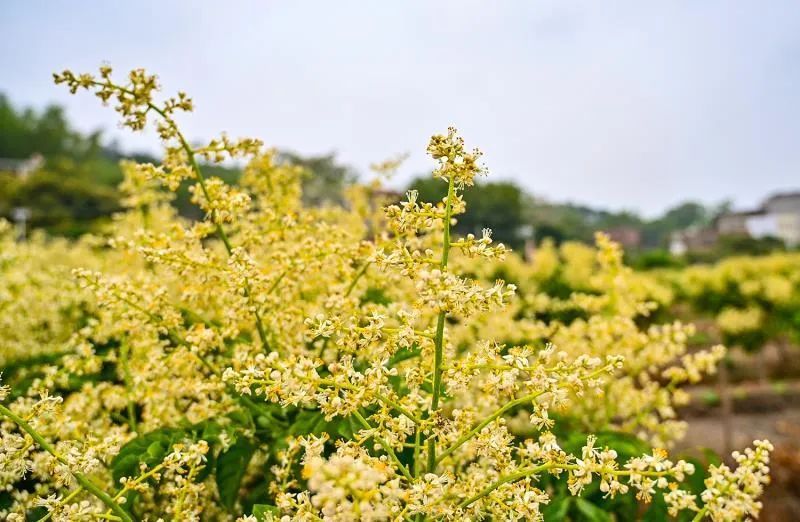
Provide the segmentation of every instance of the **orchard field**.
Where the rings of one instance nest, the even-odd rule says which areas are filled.
[[[789,520],[799,517],[797,485],[800,471],[798,396],[800,392],[800,253],[735,258],[677,269],[634,271],[623,265],[621,248],[599,233],[594,247],[578,243],[543,244],[529,261],[491,239],[491,231],[459,238],[450,228],[468,209],[462,196],[486,170],[481,153],[468,147],[453,128],[431,137],[428,147],[434,177],[448,189],[442,201],[422,201],[413,190],[396,203],[377,181],[349,188],[345,205],[305,206],[301,199],[302,168],[276,156],[258,140],[221,137],[202,146],[189,145],[176,122],[175,115],[193,110],[189,96],[160,97],[155,77],[139,69],[116,80],[107,66],[96,75],[58,74],[55,81],[82,96],[94,94],[114,108],[131,131],[155,128],[165,143],[163,164],[123,163],[123,209],[102,232],[70,240],[36,235],[21,243],[8,223],[0,224],[0,517],[5,520],[312,520],[576,520]],[[203,173],[204,166],[232,157],[245,157],[248,163],[237,187]],[[206,218],[194,222],[179,216],[171,204],[174,189],[188,179],[193,199]]]

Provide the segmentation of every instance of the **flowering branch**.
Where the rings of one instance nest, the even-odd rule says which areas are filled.
[[[433,415],[438,409],[442,389],[443,355],[445,322],[447,313],[442,309],[437,316],[437,323],[434,341],[435,348],[434,353],[433,388],[429,415]],[[451,175],[448,182],[448,190],[443,224],[442,255],[440,266],[440,270],[445,271],[447,267],[450,247],[450,224],[455,184],[455,178]],[[432,474],[437,466],[435,434],[430,433],[427,440],[428,458],[428,472]]]
[[[4,406],[0,404],[0,414],[8,418],[29,435],[39,446],[50,454],[68,469],[70,473],[83,488],[91,493],[102,502],[123,521],[128,522],[134,522],[133,518],[110,496],[91,481],[87,476],[80,472],[72,470],[69,461],[63,456],[26,421]]]
[[[549,391],[545,390],[529,394],[511,401],[498,409],[485,419],[477,424],[470,430],[464,434],[458,439],[439,456],[436,462],[438,464],[464,444],[480,433],[483,429],[503,415],[516,407],[533,402],[539,397]],[[598,376],[613,370],[615,364],[610,364],[582,377],[581,380],[590,380]]]
[[[582,465],[551,462],[537,466],[523,469],[512,474],[502,477],[492,484],[477,494],[463,501],[459,505],[460,508],[465,508],[477,501],[485,497],[500,487],[505,484],[512,483],[525,478],[533,476],[544,471],[582,471],[586,468]],[[618,477],[623,476],[662,477],[676,474],[673,470],[657,471],[623,470],[612,468],[591,469],[591,471],[600,475],[606,475]]]
[[[215,218],[217,211],[207,186],[206,181],[196,157],[197,151],[191,147],[172,116],[176,109],[191,111],[193,107],[192,101],[180,92],[178,99],[169,99],[163,108],[152,101],[152,91],[157,88],[155,77],[148,77],[142,70],[132,71],[130,75],[132,89],[115,83],[111,79],[111,67],[103,66],[100,70],[103,81],[99,81],[90,75],[76,76],[69,71],[54,75],[55,83],[67,83],[73,93],[79,88],[97,87],[97,96],[106,101],[116,93],[119,104],[117,110],[125,116],[125,124],[135,130],[141,130],[145,124],[148,111],[153,111],[161,117],[165,124],[158,129],[163,140],[176,139],[184,152],[209,207],[212,221],[215,225],[216,232],[230,257],[233,253],[233,248],[221,221]],[[269,344],[258,306],[253,306],[253,312],[258,333],[264,348],[269,350]],[[251,285],[245,276],[244,295],[251,301]],[[225,150],[233,155],[238,150],[232,143]],[[253,146],[248,143],[247,151]],[[205,153],[207,149],[199,149]]]
[[[409,481],[413,481],[413,478],[406,468],[399,460],[396,454],[389,444],[382,438],[373,433],[372,435],[383,448],[390,457],[404,477]],[[371,431],[375,430],[363,416],[358,411],[354,411],[353,414],[362,426],[366,429]]]

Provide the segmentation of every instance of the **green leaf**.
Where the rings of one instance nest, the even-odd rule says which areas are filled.
[[[140,464],[145,463],[149,467],[159,464],[171,449],[173,444],[184,438],[186,434],[183,430],[172,428],[161,428],[136,437],[124,445],[111,463],[112,476],[117,483],[122,477],[137,477],[140,473]]]
[[[278,404],[256,403],[250,400],[246,395],[242,395],[245,404],[256,423],[260,428],[267,429],[271,431],[281,430],[288,427],[288,423],[286,420],[286,413],[292,410],[292,408],[285,408]]]
[[[637,520],[639,511],[641,507],[640,503],[635,499],[635,493],[631,492],[624,494],[619,494],[612,498],[606,496],[598,487],[598,490],[591,499],[587,498],[590,502],[608,514],[613,515],[613,519],[617,521]]]
[[[220,439],[220,435],[225,431],[223,427],[217,423],[205,421],[196,425],[196,431],[199,431],[201,439],[211,443],[212,442],[218,442]]]
[[[612,517],[603,510],[590,502],[582,498],[576,496],[575,501],[575,505],[583,520],[590,522],[612,522]]]
[[[558,522],[565,520],[569,511],[572,499],[568,496],[563,496],[553,500],[545,507],[541,510],[544,520]]]
[[[338,438],[351,439],[353,435],[359,429],[354,427],[353,419],[349,417],[347,418],[337,417],[329,421],[325,419],[325,415],[316,410],[303,410],[297,416],[289,431],[293,435],[307,435],[309,434],[320,435],[325,432],[333,438]]]
[[[220,454],[216,463],[216,472],[215,477],[221,501],[228,510],[232,509],[238,497],[242,479],[249,463],[253,456],[256,450],[256,446],[251,443],[248,439],[241,437],[226,451]]]
[[[259,522],[267,521],[271,520],[276,519],[280,516],[280,511],[276,506],[265,504],[257,504],[254,505],[252,514],[256,517]]]
[[[706,461],[707,465],[711,465],[718,466],[723,462],[721,458],[717,452],[710,448],[700,448]],[[703,466],[704,468],[707,466]]]
[[[323,414],[316,410],[302,410],[298,414],[289,430],[292,435],[320,434],[324,431],[322,427],[326,422]]]
[[[215,452],[210,449],[206,455],[206,462],[203,464],[202,469],[199,470],[194,478],[194,483],[202,483],[215,469],[216,465],[216,461]]]
[[[373,287],[369,287],[364,294],[361,299],[361,304],[373,303],[381,305],[389,305],[392,301],[387,295],[384,289],[380,288]]]
[[[26,516],[26,520],[39,520],[47,515],[48,513],[47,509],[43,507],[34,507],[27,512]]]
[[[421,353],[421,348],[416,344],[409,348],[403,348],[397,351],[390,359],[388,365],[390,367],[392,367],[403,361],[416,357],[418,357]]]
[[[252,425],[253,421],[252,413],[245,409],[239,409],[231,412],[227,415],[233,425],[237,427],[247,427]]]
[[[609,447],[614,448],[619,456],[620,460],[626,460],[633,457],[637,457],[650,452],[651,450],[650,446],[634,435],[626,433],[611,431],[602,431],[597,434],[597,441],[596,445],[600,447]]]
[[[272,498],[269,493],[269,484],[274,481],[274,475],[265,469],[263,478],[259,478],[254,482],[248,484],[245,494],[240,497],[241,513],[253,513],[254,506],[258,504],[264,504],[270,502]],[[274,464],[268,460],[261,468],[266,468]]]
[[[355,434],[359,431],[360,427],[356,423],[355,419],[351,416],[344,418],[339,417],[328,423],[331,429],[335,431],[341,438],[348,439],[353,439]]]
[[[699,495],[706,489],[705,482],[707,475],[707,471],[704,462],[699,459],[692,457],[685,457],[684,459],[695,467],[695,473],[686,476],[683,482],[682,487],[691,493]]]
[[[653,498],[649,508],[644,514],[644,520],[655,522],[668,522],[671,518],[668,514],[668,508],[664,499],[662,492],[658,492]]]

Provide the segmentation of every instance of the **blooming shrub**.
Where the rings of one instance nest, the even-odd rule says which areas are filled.
[[[608,516],[729,520],[758,516],[771,445],[765,440],[734,456],[737,468],[669,458],[666,448],[683,433],[674,408],[687,400],[680,386],[713,371],[725,349],[686,354],[691,327],[680,323],[640,325],[653,308],[651,288],[622,264],[620,248],[600,234],[597,253],[575,255],[588,267],[568,275],[584,288],[559,297],[541,293],[525,274],[527,269],[486,231],[480,236],[452,237],[450,226],[466,210],[462,195],[484,171],[478,150],[469,150],[453,128],[432,138],[427,149],[448,192],[442,202],[421,202],[413,191],[401,203],[382,202],[374,186],[352,188],[347,207],[306,208],[300,203],[300,168],[280,161],[257,140],[222,137],[200,146],[189,145],[175,119],[193,107],[185,93],[156,103],[157,79],[138,69],[118,84],[105,66],[98,75],[56,74],[71,91],[88,90],[115,107],[125,126],[137,131],[154,124],[165,145],[163,165],[125,163],[125,211],[104,237],[87,237],[72,245],[38,238],[27,244],[14,244],[7,229],[3,235],[0,289],[4,325],[1,335],[6,385],[0,394],[1,515],[8,520],[295,520],[601,520]],[[239,187],[204,176],[201,162],[250,157]],[[201,222],[184,221],[170,208],[170,191],[191,182],[193,200],[206,214]],[[487,278],[502,269],[520,275],[517,285]]]
[[[691,267],[670,276],[682,300],[689,302],[697,312],[713,315],[726,343],[742,346],[751,351],[758,351],[767,341],[787,337],[794,341],[800,340],[800,253],[774,253],[761,257],[735,257],[724,260],[714,265]]]

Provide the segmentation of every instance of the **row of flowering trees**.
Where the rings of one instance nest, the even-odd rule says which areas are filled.
[[[669,457],[667,450],[686,430],[674,409],[688,401],[682,386],[713,372],[725,348],[687,353],[691,325],[641,321],[655,309],[647,283],[624,266],[618,246],[599,235],[590,291],[546,292],[487,278],[514,257],[486,231],[480,237],[451,235],[451,225],[466,211],[463,194],[484,171],[478,150],[469,150],[454,129],[432,137],[427,150],[448,195],[440,202],[424,202],[412,191],[400,204],[382,205],[373,187],[353,187],[346,207],[305,208],[300,201],[300,168],[280,160],[257,140],[222,137],[199,147],[188,143],[175,119],[194,105],[185,93],[157,102],[157,78],[137,69],[119,83],[105,66],[98,75],[60,73],[55,78],[74,92],[85,89],[115,107],[125,125],[135,131],[154,125],[166,147],[162,165],[125,163],[125,207],[105,236],[85,237],[74,243],[38,239],[19,245],[5,229],[0,257],[0,358],[6,370],[0,400],[0,515],[8,520],[416,520],[604,520],[634,517],[729,520],[758,516],[763,486],[768,482],[769,442],[761,441],[733,456],[736,466]],[[202,162],[244,156],[250,160],[238,187],[203,174]],[[179,219],[170,205],[171,192],[187,179],[205,219],[196,223]]]

